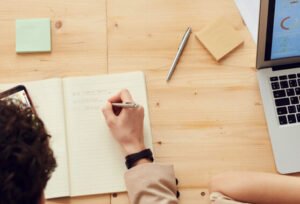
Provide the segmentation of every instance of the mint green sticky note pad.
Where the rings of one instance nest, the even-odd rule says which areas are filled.
[[[19,53],[44,52],[50,52],[51,50],[51,34],[50,19],[48,18],[42,18],[40,19],[24,19],[16,20],[16,52]]]

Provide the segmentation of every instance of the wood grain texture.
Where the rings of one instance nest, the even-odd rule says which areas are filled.
[[[142,70],[146,73],[152,130],[156,160],[161,162],[174,164],[176,175],[179,179],[181,188],[207,188],[212,176],[221,172],[233,170],[241,170],[275,172],[275,168],[256,77],[255,60],[255,45],[243,22],[233,0],[215,1],[207,1],[191,0],[187,2],[178,0],[154,1],[141,0],[137,2],[117,0],[109,0],[108,5],[108,61],[109,73]],[[169,83],[165,82],[167,74],[187,26],[191,26],[193,31],[199,31],[217,15],[226,17],[245,40],[244,44],[217,63],[204,47],[199,44],[193,32],[173,76]]]
[[[190,0],[186,1],[178,0],[110,0],[60,1],[32,0],[27,1],[7,0],[1,2],[0,17],[0,82],[25,81],[56,77],[126,72],[140,70],[146,73],[149,104],[156,161],[173,164],[180,183],[181,203],[191,204],[196,203],[208,203],[208,195],[202,196],[203,189],[207,189],[212,176],[223,171],[240,170],[275,172],[275,168],[256,77],[255,60],[255,45],[232,0]],[[245,43],[217,63],[192,33],[174,74],[169,83],[164,82],[186,28],[191,25],[193,31],[199,31],[218,15],[225,16],[242,36]],[[23,18],[50,17],[52,21],[52,52],[48,54],[36,54],[16,55],[15,50],[14,19]],[[46,202],[53,204],[89,204],[128,203],[127,195],[123,193],[115,197],[108,195],[57,199]]]
[[[0,83],[16,81],[24,81],[35,80],[54,77],[60,77],[80,75],[84,75],[103,74],[107,72],[107,48],[106,33],[106,0],[88,0],[84,1],[60,0],[54,0],[50,1],[44,0],[32,0],[28,1],[6,0],[1,2],[0,12],[1,16],[0,25],[1,29],[0,36]],[[15,20],[26,18],[45,18],[43,17],[51,18],[52,42],[52,53],[16,54],[15,49]]]

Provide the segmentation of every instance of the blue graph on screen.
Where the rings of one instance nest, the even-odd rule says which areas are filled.
[[[275,0],[275,11],[274,18],[273,33],[272,40],[271,59],[277,59],[291,57],[300,56],[300,27],[299,23],[300,19],[300,0]]]

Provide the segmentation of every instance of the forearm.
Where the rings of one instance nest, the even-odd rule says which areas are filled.
[[[233,172],[231,173],[225,173],[217,176],[212,179],[211,186],[211,192],[219,192],[232,198],[238,201],[250,203],[261,204],[300,204],[300,178],[271,174],[261,173]]]

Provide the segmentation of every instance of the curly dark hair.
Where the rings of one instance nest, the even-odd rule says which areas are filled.
[[[47,132],[43,123],[40,118],[36,116],[31,108],[11,100],[0,100],[0,204],[38,204],[40,200],[44,189],[56,166],[56,162],[49,144],[49,138],[50,136]]]

